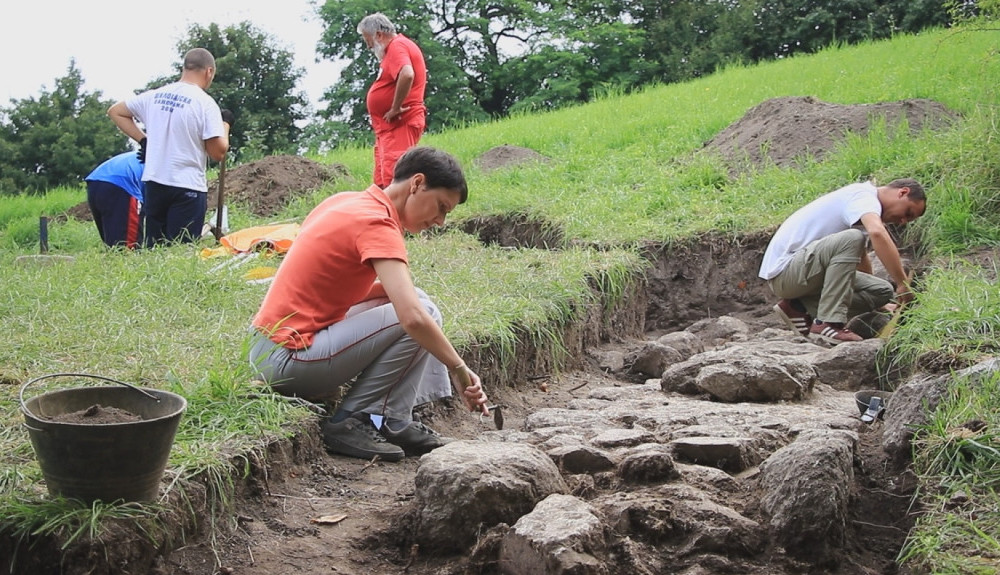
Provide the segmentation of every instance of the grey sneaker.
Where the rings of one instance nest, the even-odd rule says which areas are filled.
[[[384,423],[380,431],[387,441],[402,448],[408,456],[416,456],[425,454],[441,446],[454,441],[454,439],[445,437],[418,421],[413,421],[401,431],[394,432]]]
[[[354,414],[339,423],[333,423],[328,419],[324,420],[321,425],[322,437],[328,452],[353,457],[365,459],[371,459],[377,456],[382,460],[394,462],[403,459],[404,453],[403,449],[386,441],[373,424],[367,414]]]

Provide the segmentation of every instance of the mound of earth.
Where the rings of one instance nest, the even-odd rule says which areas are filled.
[[[502,168],[514,166],[530,162],[548,162],[550,159],[531,149],[512,145],[501,145],[488,150],[473,161],[474,165],[484,172],[491,172]]]
[[[341,164],[324,164],[298,156],[276,155],[242,165],[227,171],[225,179],[225,203],[244,205],[255,215],[261,217],[272,217],[282,210],[294,197],[316,190],[331,180],[349,175],[347,168]],[[65,212],[63,216],[81,221],[93,221],[93,216],[87,202],[83,201]],[[208,208],[211,212],[218,203],[218,179],[209,182]]]
[[[83,201],[64,212],[63,217],[85,222],[93,221],[93,215],[90,209],[87,201]]]
[[[872,104],[842,105],[823,102],[812,97],[782,97],[768,100],[751,109],[740,119],[730,125],[705,144],[704,149],[720,153],[731,166],[759,167],[769,161],[780,167],[789,167],[805,154],[820,160],[840,142],[848,132],[861,135],[868,133],[874,118],[883,117],[889,127],[895,126],[905,117],[912,135],[926,128],[937,130],[947,128],[959,116],[941,104],[928,99],[913,99]]]
[[[242,165],[226,172],[224,186],[224,199],[227,204],[238,204],[246,207],[255,215],[261,217],[271,217],[277,214],[296,196],[316,190],[331,180],[349,175],[347,168],[340,164],[323,164],[300,156],[276,155]],[[208,210],[217,205],[218,189],[218,179],[209,182]]]

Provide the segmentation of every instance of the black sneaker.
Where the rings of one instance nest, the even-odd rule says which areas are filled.
[[[385,461],[400,461],[404,456],[404,451],[398,446],[388,443],[378,431],[366,413],[355,414],[340,422],[334,424],[328,419],[324,420],[321,425],[322,437],[328,452],[336,454],[365,459],[371,459],[376,456]]]
[[[380,431],[387,441],[402,448],[407,456],[416,456],[425,454],[455,440],[440,435],[435,431],[418,421],[412,421],[409,425],[400,431],[392,431],[384,422]]]

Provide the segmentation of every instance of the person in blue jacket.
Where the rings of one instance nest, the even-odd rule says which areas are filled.
[[[142,244],[142,219],[140,212],[144,191],[144,184],[141,179],[143,172],[143,166],[134,150],[114,156],[102,163],[85,178],[87,185],[87,200],[102,241],[109,246],[124,246],[132,250]]]

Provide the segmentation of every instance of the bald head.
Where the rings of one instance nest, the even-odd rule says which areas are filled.
[[[183,65],[184,70],[206,70],[210,68],[214,69],[216,66],[214,56],[207,49],[201,48],[194,48],[185,53]]]
[[[216,72],[216,65],[214,56],[207,50],[203,48],[195,48],[188,51],[184,57],[183,68],[181,74],[181,81],[195,84],[199,86],[204,90],[208,90],[212,83]]]

